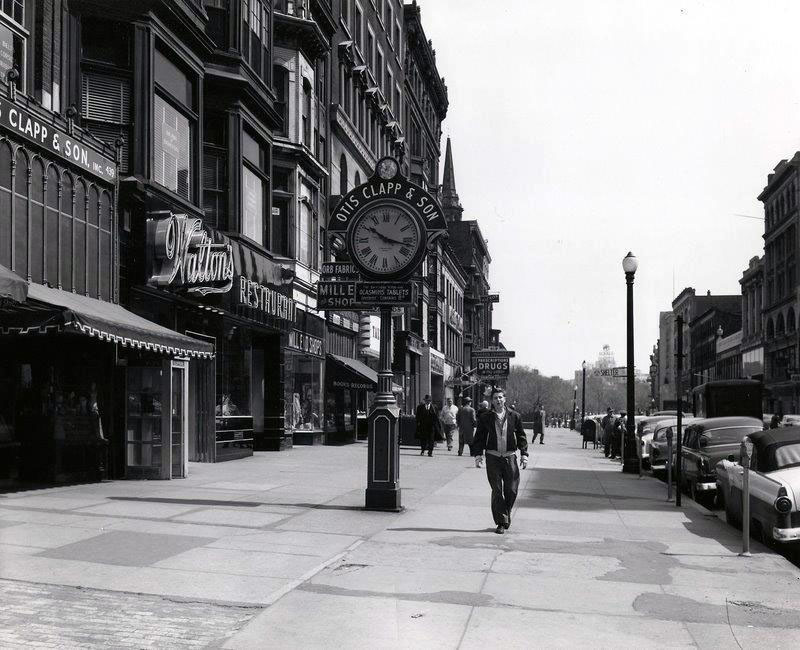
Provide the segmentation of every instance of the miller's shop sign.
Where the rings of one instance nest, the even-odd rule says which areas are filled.
[[[233,285],[234,267],[232,248],[228,242],[216,243],[205,229],[200,219],[187,217],[184,213],[177,215],[167,212],[167,218],[147,219],[147,250],[150,270],[149,285],[171,289],[182,289],[188,292],[203,295],[214,293],[227,293]]]

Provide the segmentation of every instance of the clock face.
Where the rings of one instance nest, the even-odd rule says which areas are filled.
[[[351,224],[350,247],[352,260],[368,275],[381,276],[399,276],[410,271],[419,263],[420,255],[425,243],[418,221],[401,208],[390,205],[384,205],[358,216]]]

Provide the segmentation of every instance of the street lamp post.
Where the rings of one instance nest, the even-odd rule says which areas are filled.
[[[638,452],[635,431],[635,388],[634,365],[634,327],[633,304],[633,288],[634,276],[638,266],[638,260],[630,251],[621,262],[625,274],[627,289],[627,410],[626,428],[623,444],[623,461],[622,472],[633,473],[638,472]]]
[[[583,426],[585,418],[585,403],[586,381],[586,362],[585,359],[582,363],[582,400],[581,415],[582,413],[581,422],[581,434],[583,431]]]
[[[570,427],[574,430],[575,426],[576,402],[577,394],[577,385],[574,386],[573,400],[573,404],[572,415],[570,423]]]

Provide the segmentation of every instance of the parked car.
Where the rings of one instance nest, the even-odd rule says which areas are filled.
[[[646,450],[649,460],[651,471],[654,473],[665,471],[666,467],[668,444],[666,434],[669,429],[673,432],[673,460],[675,452],[674,448],[677,443],[675,433],[677,426],[677,418],[674,418],[658,421],[654,427],[653,434],[650,440],[646,442]],[[682,417],[682,424],[684,435],[687,426],[697,419],[693,417]]]
[[[675,411],[670,413],[658,413],[654,415],[636,419],[636,426],[637,437],[639,440],[642,465],[646,468],[650,466],[650,448],[649,444],[652,439],[657,424],[666,420],[674,420],[676,415]]]
[[[744,437],[762,430],[763,425],[760,418],[737,416],[697,419],[686,428],[681,453],[681,484],[679,488],[684,489],[690,493],[693,500],[708,506],[713,501],[716,493],[716,466],[718,462],[731,456],[737,459],[740,453],[740,446]]]
[[[796,426],[800,426],[800,415],[796,414],[785,414],[779,423],[779,427],[783,428],[786,427]]]
[[[747,437],[753,445],[750,467],[750,506],[751,528],[754,536],[766,542],[797,543],[800,539],[800,513],[798,506],[800,502],[800,427],[788,427],[751,433]],[[717,463],[717,485],[718,497],[724,504],[728,522],[737,526],[742,526],[742,466],[733,456]]]

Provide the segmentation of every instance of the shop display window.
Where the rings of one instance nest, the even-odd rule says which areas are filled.
[[[162,379],[162,372],[160,367],[129,367],[127,377],[128,382],[126,395],[127,409],[127,465],[131,467],[161,467],[162,427],[162,405],[161,401]]]
[[[217,356],[217,378],[216,415],[225,417],[240,416],[251,416],[252,352],[250,342],[240,330],[234,329],[229,339],[225,340]]]
[[[311,430],[321,429],[322,425],[323,404],[322,400],[321,379],[323,362],[319,359],[297,354],[287,353],[285,369],[285,420],[287,429],[296,430],[300,429]]]

